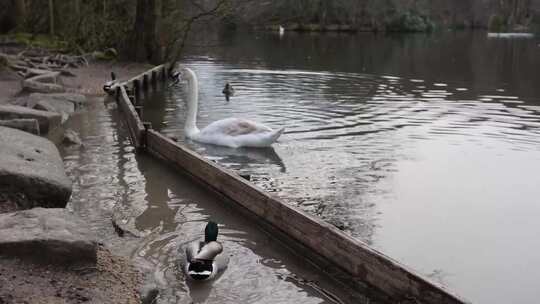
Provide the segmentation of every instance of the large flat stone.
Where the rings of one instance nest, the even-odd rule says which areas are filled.
[[[65,207],[71,195],[72,185],[64,170],[63,162],[55,145],[47,139],[18,130],[0,126],[0,191],[13,197],[18,197],[18,203],[22,209],[38,206],[49,207]],[[27,200],[21,202],[21,195]]]
[[[37,120],[39,124],[40,130],[44,134],[48,133],[50,129],[51,130],[61,125],[62,119],[61,114],[53,112],[43,111],[26,108],[26,107],[10,105],[0,105],[0,119],[4,120],[24,118],[32,118]]]
[[[85,222],[62,208],[49,209],[41,208],[36,208],[28,210],[0,214],[0,256],[27,258],[40,262],[51,263],[96,263],[97,249],[97,238]]]
[[[87,97],[81,94],[71,93],[59,93],[47,94],[37,93],[33,93],[28,96],[27,101],[27,107],[33,107],[40,101],[45,101],[50,104],[60,103],[64,104],[67,102],[72,104],[75,110],[76,110],[82,107],[87,103]]]
[[[0,126],[3,126],[17,129],[30,133],[37,135],[40,135],[39,125],[36,119],[30,119],[26,118],[24,119],[16,119],[4,120],[0,120]]]

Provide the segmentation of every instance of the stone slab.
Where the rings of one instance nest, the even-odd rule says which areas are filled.
[[[39,125],[36,119],[29,119],[25,118],[27,119],[16,119],[4,120],[0,120],[0,126],[3,126],[18,129],[32,134],[39,135],[40,135]]]
[[[31,109],[26,107],[11,105],[0,105],[0,119],[4,120],[26,118],[30,118],[35,119],[39,122],[40,131],[44,134],[48,133],[50,129],[51,130],[61,125],[62,117],[59,113],[37,110]]]
[[[71,93],[55,93],[49,94],[35,93],[31,93],[27,98],[27,107],[33,107],[40,101],[46,101],[51,104],[54,104],[55,102],[59,102],[63,103],[68,102],[74,105],[74,111],[82,107],[87,103],[87,97],[81,94]]]
[[[44,208],[36,208],[28,210],[0,214],[0,255],[9,257],[26,258],[47,263],[74,263],[95,264],[97,259],[97,238],[86,223],[63,208],[48,209]]]
[[[28,200],[22,203],[21,208],[31,208],[36,206],[51,207],[65,207],[71,195],[72,187],[71,181],[66,175],[61,157],[57,148],[50,140],[15,129],[0,126],[0,191],[14,195],[21,194]]]

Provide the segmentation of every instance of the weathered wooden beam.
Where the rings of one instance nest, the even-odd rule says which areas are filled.
[[[118,101],[119,107],[122,111],[126,120],[131,140],[133,144],[137,149],[142,147],[141,142],[141,137],[145,130],[143,125],[134,107],[130,101],[123,86],[119,86],[120,94]]]
[[[151,154],[162,159],[168,164],[181,169],[203,182],[233,201],[291,237],[298,242],[340,267],[351,276],[376,288],[396,301],[400,301],[410,297],[424,303],[436,303],[461,304],[466,302],[455,295],[423,277],[363,243],[349,236],[332,225],[293,207],[270,195],[263,190],[258,188],[230,170],[221,167],[205,159],[199,155],[177,144],[170,139],[153,130],[148,130],[146,150]]]

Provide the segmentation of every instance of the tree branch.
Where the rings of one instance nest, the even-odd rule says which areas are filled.
[[[181,35],[177,36],[178,38],[173,39],[172,43],[173,47],[180,41],[180,44],[174,55],[170,61],[171,65],[168,72],[170,74],[176,63],[182,55],[182,52],[186,45],[186,43],[194,23],[203,18],[211,16],[215,16],[225,5],[229,0],[219,0],[216,4],[212,9],[206,11],[201,5],[195,3],[195,1],[191,0],[190,2],[201,11],[201,12],[187,19],[183,27]]]

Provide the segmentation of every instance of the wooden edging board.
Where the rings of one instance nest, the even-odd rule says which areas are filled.
[[[355,278],[375,287],[393,299],[405,299],[409,297],[417,299],[422,303],[466,303],[464,300],[421,276],[381,253],[341,231],[332,225],[293,207],[270,195],[233,172],[205,159],[196,153],[181,146],[154,130],[148,130],[146,137],[147,142],[146,151],[152,155],[162,159],[169,164],[186,171],[234,201],[312,250],[339,266]]]
[[[140,119],[136,111],[127,94],[124,86],[118,86],[115,90],[119,90],[118,99],[117,101],[121,110],[124,114],[127,124],[132,142],[134,146],[138,149],[142,147],[142,143],[143,133],[145,129],[143,124]]]
[[[232,171],[207,160],[198,154],[180,145],[152,129],[145,129],[126,93],[124,86],[143,90],[142,82],[156,81],[157,75],[162,75],[166,65],[161,65],[120,85],[120,92],[118,102],[126,118],[134,146],[144,148],[146,152],[187,173],[244,208],[270,225],[326,260],[339,267],[353,278],[374,287],[396,302],[413,299],[421,303],[459,304],[468,302],[444,288],[409,269],[389,257],[341,231],[334,226],[287,204],[247,181]]]

